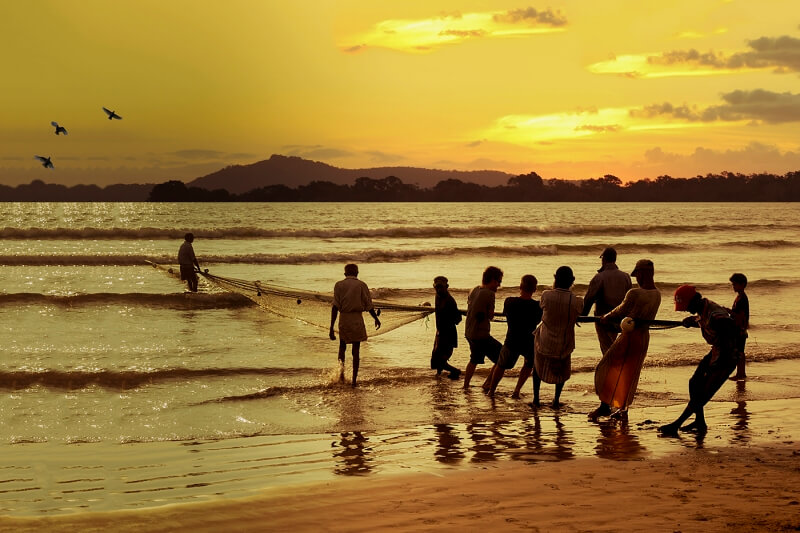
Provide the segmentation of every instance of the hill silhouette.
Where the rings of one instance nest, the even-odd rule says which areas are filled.
[[[407,184],[415,184],[422,188],[431,188],[441,181],[456,180],[491,186],[505,185],[514,175],[499,171],[488,170],[474,171],[444,170],[413,167],[381,167],[358,169],[348,169],[335,167],[324,163],[291,156],[286,156],[274,154],[269,159],[248,165],[233,165],[188,182],[186,186],[212,190],[224,189],[233,194],[241,194],[257,189],[278,185],[282,185],[293,188],[306,185],[315,181],[328,182],[341,185],[354,183],[358,178],[382,179],[391,176],[397,177]]]

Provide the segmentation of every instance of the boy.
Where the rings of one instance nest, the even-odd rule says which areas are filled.
[[[519,288],[520,296],[505,298],[503,312],[506,317],[508,328],[504,344],[500,352],[499,357],[490,374],[490,381],[488,389],[488,395],[493,396],[500,381],[504,376],[504,371],[513,368],[521,355],[524,359],[524,364],[520,372],[517,385],[511,398],[519,398],[520,390],[531,373],[534,365],[534,341],[533,332],[540,321],[542,316],[542,310],[538,302],[532,298],[536,290],[538,282],[535,276],[529,274],[522,277]]]
[[[736,324],[742,331],[739,343],[739,351],[740,351],[736,375],[730,378],[731,380],[740,381],[746,380],[745,363],[745,346],[748,335],[747,330],[749,327],[749,301],[745,291],[747,284],[747,279],[745,275],[741,273],[734,273],[729,280],[732,284],[732,288],[736,295],[730,313]]]

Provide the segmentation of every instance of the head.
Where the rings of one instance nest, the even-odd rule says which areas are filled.
[[[631,276],[635,277],[640,286],[647,281],[652,281],[654,277],[654,265],[651,259],[641,259],[637,261],[634,269],[631,273]]]
[[[616,250],[612,247],[606,247],[600,256],[601,260],[603,264],[610,263],[615,263],[617,255]]]
[[[185,241],[191,243],[193,242],[194,238],[193,232],[192,234],[191,232],[185,234]]]
[[[444,276],[436,276],[433,281],[433,286],[438,294],[446,293],[449,286],[449,280]]]
[[[489,266],[484,270],[482,277],[482,285],[483,285],[492,289],[495,290],[499,287],[502,281],[503,275],[502,270],[497,267]]]
[[[554,275],[554,288],[559,289],[569,289],[573,285],[574,281],[574,275],[572,269],[568,266],[560,266],[556,271]]]
[[[359,272],[358,267],[356,264],[347,264],[344,268],[344,272],[345,276],[355,276],[357,277]]]
[[[745,275],[741,273],[734,273],[729,280],[733,286],[733,290],[737,292],[743,292],[747,285],[747,279]]]
[[[536,277],[529,274],[522,276],[519,288],[522,295],[531,296],[536,292],[538,281]]]
[[[702,295],[698,292],[694,286],[689,284],[679,286],[674,293],[675,310],[693,313],[700,311],[699,304],[702,299]]]

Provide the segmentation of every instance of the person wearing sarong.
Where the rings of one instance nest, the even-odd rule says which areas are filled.
[[[693,314],[683,320],[684,327],[699,327],[706,342],[711,345],[711,350],[700,362],[689,382],[689,401],[683,412],[674,422],[659,427],[659,432],[666,435],[676,435],[679,430],[704,434],[707,430],[704,414],[704,406],[727,380],[730,375],[737,367],[742,331],[725,308],[701,295],[693,285],[683,285],[676,289],[674,297],[676,311],[686,311]],[[694,413],[695,421],[685,426],[681,426]]]
[[[641,371],[649,344],[649,328],[646,322],[655,318],[661,301],[660,292],[654,283],[654,265],[650,259],[639,259],[631,275],[635,277],[638,285],[627,292],[621,304],[601,317],[602,322],[614,321],[627,317],[634,318],[634,328],[630,331],[623,331],[605,353],[595,370],[595,390],[601,402],[600,406],[589,414],[590,419],[595,420],[602,415],[625,416],[628,407],[633,401]]]
[[[534,358],[533,381],[534,397],[532,406],[539,407],[539,392],[541,381],[555,385],[555,393],[552,406],[558,409],[560,396],[564,384],[571,376],[571,354],[575,346],[574,328],[578,317],[582,312],[584,303],[582,298],[573,294],[570,289],[574,282],[573,270],[567,266],[561,266],[556,270],[553,290],[543,291],[540,303],[542,310],[542,319],[534,334]]]
[[[368,287],[363,281],[357,279],[358,273],[358,266],[354,264],[347,264],[344,269],[345,279],[336,283],[334,289],[329,336],[331,340],[336,340],[334,326],[338,315],[339,321],[339,347],[338,358],[340,362],[339,380],[344,382],[344,369],[346,345],[352,343],[353,368],[351,387],[356,387],[360,360],[360,343],[368,339],[362,313],[366,311],[374,318],[376,330],[380,328],[381,324],[373,305]]]

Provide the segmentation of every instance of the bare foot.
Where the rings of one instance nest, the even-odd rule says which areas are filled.
[[[686,432],[697,433],[699,434],[707,432],[707,425],[704,423],[699,423],[696,421],[680,428],[680,431]]]
[[[512,399],[520,399],[520,393],[518,392],[513,392],[511,396]]]
[[[658,432],[664,435],[671,436],[677,436],[679,427],[676,423],[671,423],[659,427]]]

